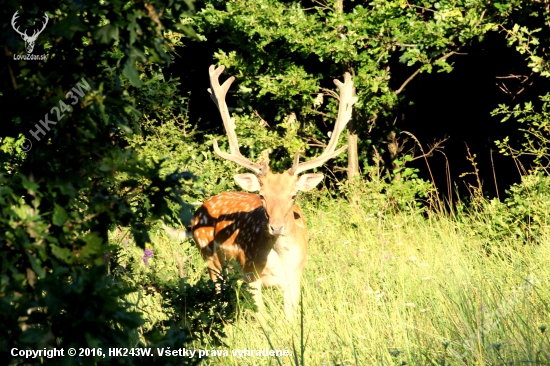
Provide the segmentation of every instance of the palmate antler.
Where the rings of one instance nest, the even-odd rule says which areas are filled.
[[[288,171],[296,175],[302,172],[321,166],[327,161],[337,156],[347,148],[347,145],[346,145],[335,151],[336,146],[340,135],[352,117],[352,106],[358,100],[353,94],[353,82],[350,75],[347,71],[344,75],[344,83],[336,79],[333,80],[334,84],[338,87],[340,92],[339,99],[339,105],[338,114],[330,140],[323,153],[319,156],[307,162],[299,163],[299,155],[297,151],[295,155],[293,167]]]
[[[312,190],[323,178],[323,174],[317,173],[297,175],[301,172],[317,167],[343,151],[346,147],[335,150],[339,136],[351,118],[352,106],[356,100],[353,96],[353,83],[349,74],[345,74],[343,83],[337,80],[334,81],[340,90],[338,115],[330,141],[323,153],[309,162],[299,163],[299,156],[296,152],[293,167],[284,173],[273,173],[269,171],[267,157],[261,165],[246,159],[240,152],[234,122],[231,118],[225,100],[226,94],[235,78],[231,77],[220,86],[219,77],[225,68],[212,66],[209,70],[210,76],[210,94],[220,112],[229,141],[229,154],[220,150],[216,140],[213,143],[216,154],[223,158],[238,163],[257,174],[236,174],[233,179],[248,192],[224,192],[206,201],[197,211],[191,223],[194,239],[203,257],[208,263],[211,279],[215,281],[228,259],[235,259],[239,264],[245,279],[254,290],[254,300],[261,313],[264,306],[261,294],[261,287],[279,287],[283,292],[285,313],[291,322],[298,308],[301,278],[305,268],[308,248],[308,237],[306,220],[299,207],[294,204],[297,193]]]
[[[214,150],[221,158],[232,161],[252,171],[257,175],[264,174],[269,167],[252,162],[241,154],[238,145],[238,140],[235,131],[235,125],[230,116],[225,99],[227,92],[235,78],[230,76],[221,86],[218,78],[225,69],[223,65],[216,68],[213,64],[209,70],[211,88],[208,89],[213,100],[219,109],[229,141],[230,153],[226,153],[220,150],[216,140],[213,141]],[[323,153],[319,156],[307,162],[299,163],[299,152],[295,153],[293,167],[288,171],[295,176],[307,170],[313,169],[322,165],[327,161],[337,156],[347,148],[347,145],[335,151],[336,146],[340,135],[350,120],[352,115],[352,106],[358,100],[353,94],[353,82],[350,74],[346,72],[344,75],[344,83],[334,78],[334,83],[338,87],[340,92],[339,99],[339,106],[337,119],[329,142]]]
[[[236,163],[247,168],[255,173],[255,174],[260,175],[265,173],[266,167],[251,161],[242,155],[239,149],[237,136],[235,132],[236,127],[234,121],[231,119],[225,99],[228,90],[235,79],[233,76],[229,78],[221,85],[219,83],[219,75],[226,69],[223,65],[217,68],[212,64],[209,69],[210,80],[211,88],[208,89],[212,99],[218,107],[228,138],[230,150],[230,155],[220,150],[215,138],[213,142],[213,145],[215,153],[222,158]]]

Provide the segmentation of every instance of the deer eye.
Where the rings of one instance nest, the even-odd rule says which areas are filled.
[[[292,195],[291,198],[291,200],[295,200],[296,196],[297,195]]]
[[[264,196],[260,194],[259,197],[263,202],[265,199],[265,197]]]

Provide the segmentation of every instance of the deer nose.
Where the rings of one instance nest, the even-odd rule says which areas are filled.
[[[273,226],[274,225],[269,225],[271,231],[273,235],[278,235],[282,234],[283,227],[282,225],[277,227]]]

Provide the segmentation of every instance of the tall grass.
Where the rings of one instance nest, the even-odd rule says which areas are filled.
[[[319,192],[302,197],[300,205],[307,217],[310,237],[308,262],[302,283],[302,320],[290,325],[283,315],[282,297],[278,291],[268,289],[263,292],[269,314],[265,320],[257,321],[249,314],[240,318],[235,325],[228,326],[226,343],[229,356],[211,357],[203,364],[210,365],[534,365],[550,364],[550,346],[546,327],[550,327],[548,279],[550,275],[550,253],[547,245],[527,245],[510,241],[488,242],[472,235],[465,222],[484,219],[479,214],[467,216],[464,212],[453,216],[431,212],[428,216],[417,211],[390,213],[386,211],[373,212],[368,192],[354,191],[352,200],[330,198]],[[154,240],[155,255],[150,270],[160,263],[169,276],[178,276],[177,257],[185,259],[183,271],[194,275],[205,267],[197,251],[185,249],[190,244],[178,245],[160,233]],[[253,350],[277,349],[289,351],[290,357],[248,356],[239,358],[231,355],[231,350]],[[203,344],[195,347],[204,349],[219,348]],[[544,242],[548,243],[548,227],[546,225]]]

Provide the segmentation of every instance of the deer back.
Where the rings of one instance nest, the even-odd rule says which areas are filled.
[[[270,233],[268,227],[269,219],[260,195],[244,192],[224,192],[206,201],[195,213],[195,217],[192,221],[192,230],[196,244],[205,260],[209,262],[211,268],[221,269],[227,260],[235,259],[239,264],[245,273],[251,272],[261,274],[267,263],[269,254],[273,250],[278,253],[281,260],[285,261],[287,253],[292,255],[293,267],[303,270],[307,253],[307,226],[306,221],[299,207],[293,204],[285,219],[285,234],[275,236]]]

